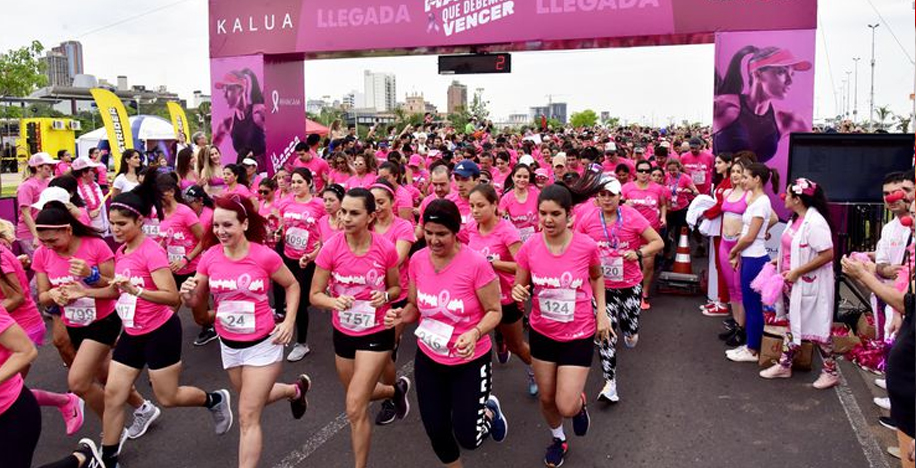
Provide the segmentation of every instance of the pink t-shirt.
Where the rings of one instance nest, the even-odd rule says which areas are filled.
[[[384,330],[384,316],[390,308],[390,303],[374,310],[369,304],[373,290],[383,292],[387,289],[385,280],[388,269],[397,267],[398,255],[393,244],[378,234],[372,233],[369,250],[364,254],[359,256],[353,253],[346,240],[346,234],[339,233],[332,237],[322,249],[315,261],[316,265],[330,273],[329,289],[333,298],[345,295],[354,297],[356,301],[351,309],[346,311],[333,311],[332,316],[332,323],[335,329],[349,336],[366,336]]]
[[[347,190],[354,188],[368,188],[374,183],[378,176],[374,173],[367,173],[362,176],[354,175],[350,177],[346,180],[343,187]]]
[[[55,167],[55,172],[54,170],[55,178],[66,174],[71,171],[72,164],[66,162],[60,161]]]
[[[454,354],[454,347],[458,337],[472,329],[481,322],[485,313],[476,291],[498,279],[492,268],[483,256],[469,248],[462,247],[447,266],[437,273],[433,266],[429,249],[425,248],[417,252],[410,260],[410,280],[417,292],[417,304],[420,314],[419,325],[416,331],[419,350],[435,362],[445,365],[458,365],[468,362]],[[492,347],[489,335],[483,335],[476,345],[473,360],[489,353]]]
[[[115,310],[115,299],[95,299],[85,298],[64,307],[62,318],[65,325],[69,327],[85,327],[96,321],[106,318]],[[69,258],[64,258],[54,251],[43,246],[39,246],[35,253],[32,268],[36,273],[46,273],[52,288],[82,280],[69,274]],[[95,267],[114,259],[114,255],[107,243],[102,239],[94,237],[74,238],[80,244],[72,257],[84,260],[90,268]],[[85,311],[94,309],[95,320],[88,320],[92,316]],[[88,318],[84,321],[81,317]]]
[[[667,191],[660,185],[650,181],[645,189],[641,188],[634,182],[627,183],[622,188],[622,195],[624,200],[631,202],[633,206],[650,224],[657,231],[660,227],[660,222],[661,208],[666,201]]]
[[[402,218],[394,217],[392,223],[384,233],[378,232],[378,227],[376,224],[376,232],[397,248],[397,241],[405,241],[412,245],[416,242],[415,230],[412,224],[408,221]],[[400,283],[402,286],[402,291],[396,301],[402,301],[407,297],[408,289],[408,273],[409,265],[406,259],[404,264],[399,267],[399,275]]]
[[[41,192],[45,190],[49,184],[49,180],[41,180],[36,177],[31,177],[18,186],[17,192],[17,203],[20,208],[26,206],[30,206],[38,202]],[[17,223],[16,236],[18,240],[31,240],[33,237],[25,223],[21,214]],[[33,220],[40,211],[34,208],[30,208]]]
[[[122,245],[115,254],[115,274],[129,278],[132,285],[151,291],[158,291],[151,275],[155,271],[169,268],[169,263],[166,251],[155,241],[148,236],[139,247],[129,254],[125,254],[126,245]],[[152,303],[144,299],[123,293],[118,302],[118,312],[126,333],[133,336],[148,334],[165,324],[171,317],[173,313],[172,308],[166,305]]]
[[[107,187],[109,185],[107,171],[106,167],[97,167],[95,169],[98,175],[97,179],[97,183],[101,186]]]
[[[329,183],[344,186],[349,179],[351,178],[351,174],[345,172],[341,172],[330,168],[329,175]]]
[[[170,215],[165,217],[159,224],[159,242],[166,251],[169,262],[179,261],[190,254],[198,244],[198,240],[191,230],[194,225],[201,224],[200,220],[193,210],[182,204],[177,204],[175,211]],[[196,269],[200,256],[198,255],[183,268],[175,273],[185,275],[193,273]]]
[[[315,193],[320,193],[323,189],[325,185],[324,177],[330,172],[330,168],[327,162],[316,155],[312,153],[312,157],[306,163],[297,157],[293,158],[292,169],[303,167],[307,168],[311,171]]]
[[[258,341],[271,333],[275,325],[273,314],[268,301],[268,293],[271,288],[271,276],[282,268],[283,262],[280,256],[268,247],[255,243],[249,243],[249,252],[244,258],[237,260],[228,259],[225,255],[222,245],[213,246],[203,254],[198,269],[199,273],[207,277],[210,291],[213,297],[217,313],[215,327],[220,337],[234,341],[247,342]]]
[[[601,265],[597,244],[586,235],[574,232],[573,238],[563,255],[555,255],[548,250],[542,235],[535,236],[522,246],[516,257],[516,261],[520,269],[527,270],[531,274],[532,309],[530,320],[531,327],[539,333],[554,340],[562,342],[585,339],[593,336],[597,329],[595,314],[592,305],[593,292],[591,286],[589,268]]]
[[[689,151],[680,156],[681,163],[684,167],[684,171],[690,177],[697,189],[702,194],[709,194],[712,183],[712,179],[715,161],[715,157],[711,154],[707,152],[703,152],[695,156]]]
[[[15,403],[23,389],[24,384],[20,373],[16,373],[15,375],[0,383],[0,415],[2,415]],[[0,307],[0,335],[16,324],[16,322],[4,308]],[[4,365],[9,359],[12,353],[4,347],[0,346],[0,366]]]
[[[221,194],[221,196],[225,196],[231,194],[237,194],[241,197],[249,199],[256,198],[254,194],[245,186],[239,183],[238,183],[232,188],[226,188]]]
[[[435,200],[440,199],[436,195],[431,193],[429,196],[424,197],[420,204],[419,209],[419,217],[422,223],[423,216],[428,205]],[[444,199],[451,199],[448,194]]]
[[[685,209],[689,205],[691,198],[691,193],[690,189],[691,181],[690,176],[681,172],[677,177],[672,177],[670,173],[666,175],[666,194],[672,211],[679,211]]]
[[[468,228],[469,238],[468,246],[482,255],[489,260],[514,261],[509,246],[522,243],[518,230],[515,226],[505,219],[500,219],[493,230],[485,236],[480,233],[476,222],[471,222]],[[515,274],[499,271],[494,270],[500,280],[500,292],[501,304],[505,305],[512,303],[511,290]]]
[[[208,207],[204,206],[201,211],[199,215],[199,220],[201,224],[204,228],[205,232],[210,232],[212,229],[214,210]]]
[[[409,190],[404,186],[398,186],[395,191],[395,195],[394,199],[393,208],[395,215],[398,215],[399,210],[404,209],[413,209],[413,197],[410,190]]]
[[[511,173],[511,170],[506,171],[505,173],[501,173],[498,169],[494,169],[492,173],[492,183],[499,193],[505,187],[505,183],[508,177]]]
[[[641,283],[643,276],[638,260],[630,261],[624,260],[622,256],[626,251],[638,249],[642,244],[641,234],[647,229],[651,227],[648,221],[635,209],[622,204],[619,208],[619,216],[618,220],[606,226],[602,224],[602,210],[596,210],[577,223],[576,230],[587,235],[598,244],[599,252],[606,289],[620,289],[631,288]]]
[[[11,251],[4,246],[0,245],[0,268],[4,275],[11,273],[15,275],[23,291],[24,299],[24,303],[17,308],[9,312],[10,316],[30,335],[35,331],[44,329],[45,325],[29,290],[29,281],[26,273],[21,263],[12,251]],[[5,299],[1,291],[0,293],[0,300]]]
[[[514,190],[504,194],[499,203],[499,211],[505,214],[517,229],[522,240],[526,241],[536,232],[538,225],[538,211],[537,202],[539,191],[535,188],[528,189],[526,198],[524,203],[519,202]]]
[[[259,214],[267,220],[267,228],[270,233],[274,232],[279,228],[280,222],[280,217],[277,198],[276,197],[273,203],[267,203],[263,202],[259,208]],[[272,241],[272,236],[268,236],[264,244],[272,248],[274,248],[276,243]]]
[[[341,231],[336,229],[332,227],[330,223],[331,219],[329,215],[326,215],[319,220],[319,227],[320,239],[322,243],[326,243],[335,235]]]
[[[326,215],[322,199],[315,197],[305,203],[296,201],[292,196],[280,204],[279,209],[284,227],[284,255],[291,259],[298,259],[305,255],[313,252],[320,241],[320,233],[317,220]]]
[[[455,203],[458,208],[459,212],[461,216],[461,222],[463,227],[466,227],[473,219],[469,202],[468,200],[461,198],[457,191],[453,191],[445,198]]]
[[[797,232],[803,221],[803,217],[798,217],[792,224],[785,229],[781,238],[782,256],[783,254],[781,265],[781,272],[785,272],[791,270],[791,251],[792,241],[796,232]]]

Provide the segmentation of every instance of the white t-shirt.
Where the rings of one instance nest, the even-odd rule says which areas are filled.
[[[763,218],[763,223],[753,243],[741,253],[741,257],[752,258],[758,258],[767,256],[766,243],[766,238],[767,226],[771,216],[772,210],[770,199],[767,195],[762,195],[749,205],[742,217],[743,222],[742,233],[742,237],[747,235],[751,224],[754,218]]]
[[[883,226],[881,236],[877,244],[875,253],[877,264],[901,265],[903,261],[905,252],[911,235],[911,230],[900,223],[899,218],[895,218]]]
[[[127,179],[126,174],[119,174],[115,179],[113,183],[113,188],[120,190],[120,193],[128,192],[139,185],[139,182],[133,182]]]

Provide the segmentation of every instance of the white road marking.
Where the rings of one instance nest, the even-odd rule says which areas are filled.
[[[842,407],[857,438],[870,468],[890,468],[883,451],[879,445],[876,439],[869,429],[867,421],[850,389],[839,365],[837,367],[840,378],[840,385],[834,387]]]

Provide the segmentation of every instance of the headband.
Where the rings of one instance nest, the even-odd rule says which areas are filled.
[[[378,183],[376,183],[369,186],[370,190],[373,189],[381,189],[387,192],[394,198],[395,194],[394,190],[390,187],[386,185]]]
[[[35,224],[36,229],[63,229],[71,226],[70,224],[54,225],[41,224],[37,224],[36,226]]]
[[[241,202],[241,198],[238,194],[234,193],[232,193],[225,197],[227,199],[235,203],[240,207],[241,207],[246,217],[248,216],[247,210],[243,203]]]
[[[817,184],[810,180],[805,178],[798,178],[789,188],[794,194],[799,195],[805,194],[803,195],[813,196],[817,187]]]
[[[138,210],[126,204],[118,202],[115,202],[111,203],[110,208],[122,208],[137,215],[138,216],[144,216]]]

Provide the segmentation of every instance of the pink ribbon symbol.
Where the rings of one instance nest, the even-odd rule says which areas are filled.
[[[429,12],[428,19],[427,33],[432,33],[430,32],[436,31],[436,32],[440,31],[440,28],[434,14]]]
[[[267,301],[268,297],[266,293],[259,294],[249,289],[252,282],[249,274],[245,273],[240,276],[237,281],[237,289],[231,292],[239,294],[255,301]]]
[[[448,305],[450,301],[450,294],[448,290],[443,290],[439,295],[437,299],[437,303],[436,307],[432,307],[431,309],[433,313],[437,313],[442,315],[456,323],[464,322],[470,320],[470,318],[457,315],[448,310]]]
[[[375,289],[375,287],[379,285],[380,275],[377,270],[373,269],[366,273],[366,278],[367,284],[371,287],[369,288]]]

